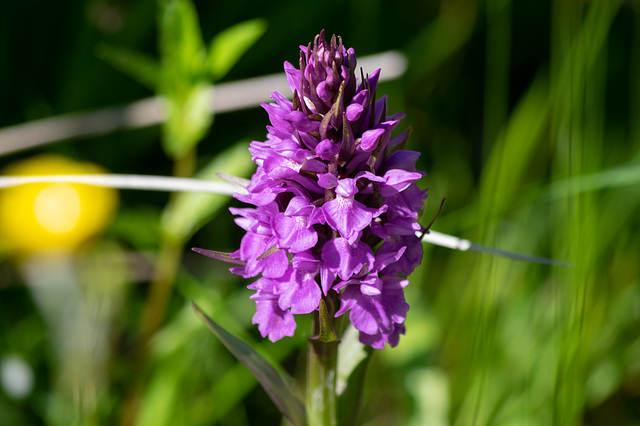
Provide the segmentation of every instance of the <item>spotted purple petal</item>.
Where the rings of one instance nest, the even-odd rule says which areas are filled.
[[[277,301],[273,300],[258,300],[256,303],[256,312],[252,319],[252,323],[257,325],[262,337],[268,337],[273,342],[277,341],[286,336],[293,336],[296,328],[296,324],[293,314],[288,310],[284,310],[279,307]]]
[[[324,246],[322,252],[322,259],[326,268],[335,271],[342,280],[346,280],[350,279],[352,275],[359,273],[364,268],[371,269],[375,261],[375,258],[371,249],[368,245],[358,240],[355,244],[349,244],[348,240],[344,238],[336,238],[327,242]]]

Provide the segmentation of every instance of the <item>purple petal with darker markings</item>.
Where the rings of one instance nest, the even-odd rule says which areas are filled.
[[[336,272],[342,280],[348,280],[353,275],[357,273],[367,264],[370,269],[376,260],[371,249],[368,245],[360,241],[352,245],[344,238],[336,238],[325,243],[321,256],[325,266],[330,269]]]
[[[298,253],[309,249],[316,245],[318,238],[317,232],[311,227],[307,227],[307,216],[288,216],[283,213],[280,213],[274,217],[273,226],[275,234],[278,238],[278,245],[282,248],[289,250],[292,253]]]
[[[316,274],[294,269],[292,266],[287,273],[282,278],[278,280],[279,305],[281,309],[286,309],[290,308],[293,314],[304,314],[313,312],[318,308],[321,297],[321,291],[319,286],[315,279]]]
[[[253,316],[252,323],[257,324],[262,337],[268,337],[273,342],[277,341],[286,336],[293,337],[296,327],[295,320],[292,313],[288,310],[282,310],[278,305],[276,300],[258,300],[256,303],[256,314]]]
[[[338,231],[342,237],[352,240],[357,236],[359,232],[366,228],[371,222],[373,218],[373,213],[363,204],[351,198],[347,198],[337,195],[335,199],[323,205],[322,210],[327,223],[334,229]]]

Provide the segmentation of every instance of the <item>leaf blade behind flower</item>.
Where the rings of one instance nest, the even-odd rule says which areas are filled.
[[[200,318],[238,360],[248,368],[260,383],[269,396],[284,416],[296,426],[302,426],[306,424],[306,415],[304,407],[301,401],[290,391],[282,377],[271,364],[270,364],[256,352],[247,344],[224,329],[205,314],[193,303],[192,306],[196,313]]]

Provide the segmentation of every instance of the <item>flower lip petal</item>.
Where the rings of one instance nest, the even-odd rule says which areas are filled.
[[[360,241],[352,245],[344,238],[337,238],[326,242],[322,250],[321,257],[326,268],[337,272],[338,276],[343,280],[349,280],[353,275],[357,273],[366,265],[374,265],[375,258],[371,249],[368,245]]]
[[[318,235],[314,228],[307,226],[307,216],[288,216],[283,213],[278,213],[273,220],[273,229],[275,234],[278,238],[278,246],[288,250],[292,253],[298,253],[309,249],[315,246],[318,241]]]
[[[346,198],[353,197],[358,191],[356,183],[358,179],[349,178],[344,179],[340,179],[337,183],[336,194]]]
[[[320,288],[315,280],[315,273],[311,273],[294,269],[290,266],[290,274],[283,276],[283,279],[279,280],[279,305],[281,309],[291,309],[292,314],[304,314],[312,312],[317,309],[321,296]]]
[[[376,334],[379,330],[377,315],[375,308],[369,304],[361,304],[357,303],[351,308],[351,312],[349,316],[350,319],[355,328],[367,334]]]
[[[405,251],[407,247],[403,246],[396,251],[386,251],[380,250],[376,257],[375,270],[377,271],[381,271],[385,268],[390,264],[396,262],[401,258]]]
[[[358,233],[370,225],[373,218],[373,213],[363,204],[351,198],[347,198],[337,194],[336,198],[323,205],[322,210],[327,224],[339,232],[342,237],[352,240],[357,237]]]
[[[295,320],[291,311],[280,309],[275,300],[260,300],[256,302],[256,313],[253,317],[252,324],[258,324],[258,329],[263,337],[268,337],[273,343],[285,336],[293,337],[296,327]]]
[[[361,293],[367,296],[377,296],[381,294],[381,290],[373,286],[372,286],[364,284],[360,286]]]
[[[308,216],[315,208],[305,197],[299,196],[295,196],[290,200],[288,205],[285,211],[285,216],[297,216],[301,215],[304,216]]]
[[[315,257],[308,251],[304,251],[294,255],[292,259],[292,264],[295,269],[313,273],[318,273],[320,269],[320,261]]]
[[[385,182],[385,178],[383,176],[379,176],[372,173],[368,171],[361,171],[363,172],[359,172],[356,176],[356,180],[357,179],[365,178],[371,182]]]
[[[318,185],[323,188],[326,189],[331,189],[335,188],[338,184],[338,180],[336,176],[330,173],[324,173],[318,175]]]
[[[384,176],[385,180],[384,184],[380,188],[380,194],[384,197],[390,196],[403,191],[409,187],[413,182],[420,179],[425,174],[418,172],[409,172],[405,170],[397,169],[391,169],[386,172]]]

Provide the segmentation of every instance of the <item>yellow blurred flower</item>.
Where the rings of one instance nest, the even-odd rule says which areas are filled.
[[[0,190],[0,237],[2,244],[19,253],[26,253],[43,249],[73,249],[101,230],[107,225],[115,210],[118,197],[115,189],[78,184],[56,183],[37,183],[24,185]],[[105,173],[105,169],[90,163],[78,162],[59,155],[42,155],[9,165],[3,172],[4,175],[21,176],[87,174]]]

